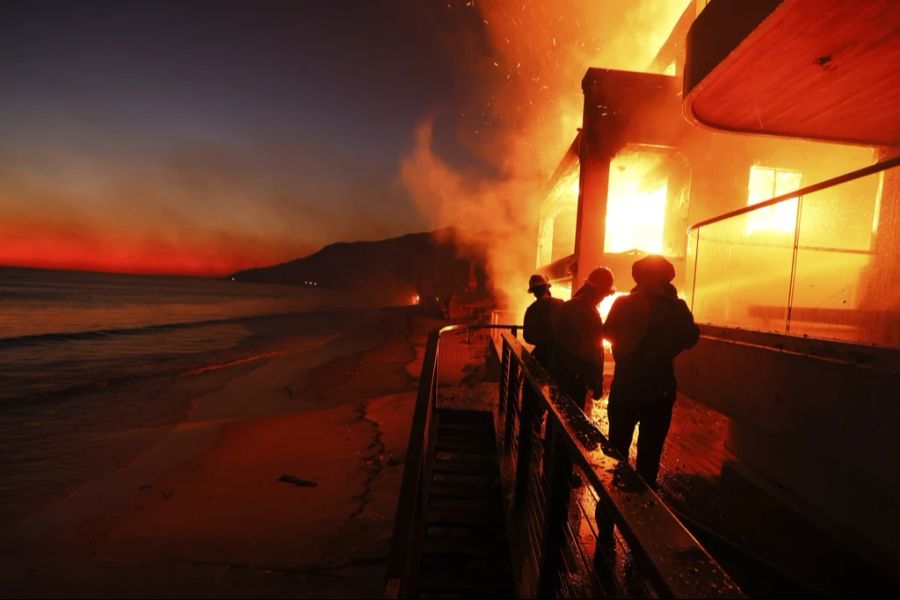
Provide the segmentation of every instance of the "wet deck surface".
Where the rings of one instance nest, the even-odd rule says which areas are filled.
[[[663,455],[659,480],[661,497],[751,597],[802,596],[884,596],[885,590],[897,590],[897,583],[860,559],[839,537],[811,522],[794,506],[789,507],[755,484],[757,480],[749,467],[741,463],[726,446],[728,420],[724,415],[686,397],[679,396],[674,408],[672,424]],[[439,406],[445,409],[489,411],[496,408],[498,393],[497,383],[485,382],[488,336],[481,335],[444,346],[438,378],[454,384],[439,387]],[[591,417],[603,433],[608,434],[605,398],[593,404]],[[595,529],[591,510],[586,509],[583,525],[586,529]],[[634,465],[636,447],[633,443],[630,458]],[[610,363],[605,371],[610,374],[614,371]]]
[[[662,458],[659,482],[661,497],[752,598],[786,595],[821,596],[882,596],[886,590],[896,589],[897,583],[864,561],[834,533],[825,530],[802,514],[802,505],[787,506],[757,484],[758,476],[729,451],[726,445],[728,419],[720,413],[686,397],[680,395],[674,407],[672,423]],[[605,399],[594,403],[592,418],[605,435],[609,432]],[[636,443],[632,443],[630,458],[633,465],[636,457]]]

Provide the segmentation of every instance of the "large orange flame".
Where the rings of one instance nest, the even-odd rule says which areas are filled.
[[[529,301],[522,284],[534,268],[539,204],[543,198],[546,182],[575,136],[581,120],[583,98],[579,83],[589,66],[646,71],[690,0],[643,0],[639,2],[558,0],[518,1],[488,0],[447,5],[449,10],[479,10],[492,51],[474,58],[467,87],[473,90],[469,106],[461,107],[460,142],[474,153],[493,163],[500,175],[492,181],[474,181],[453,169],[432,150],[430,135],[433,121],[425,120],[419,130],[415,151],[403,162],[402,181],[425,213],[438,225],[455,224],[493,241],[490,256],[493,283],[512,310],[521,310]]]

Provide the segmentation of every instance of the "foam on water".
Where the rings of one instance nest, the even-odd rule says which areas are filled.
[[[175,378],[245,365],[272,351],[264,345],[279,335],[300,335],[315,328],[315,311],[342,305],[341,295],[327,290],[180,277],[154,277],[0,268],[0,449],[0,522],[42,501],[48,501],[82,481],[125,463],[138,448],[186,416],[187,399],[166,393]]]

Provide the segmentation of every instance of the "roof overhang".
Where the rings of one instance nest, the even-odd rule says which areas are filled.
[[[900,11],[895,0],[759,0],[738,3],[725,0],[712,0],[694,22],[688,34],[684,83],[684,113],[690,121],[716,129],[879,146],[900,145]]]
[[[624,71],[600,68],[589,68],[582,81],[582,89],[584,93],[583,134],[590,140],[598,138],[604,147],[613,154],[627,144],[674,146],[690,127],[680,115],[681,103],[678,78],[659,74]]]

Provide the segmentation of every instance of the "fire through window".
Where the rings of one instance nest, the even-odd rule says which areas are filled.
[[[605,252],[618,253],[637,250],[653,254],[663,254],[668,188],[667,161],[664,153],[654,151],[626,150],[617,155],[610,164],[609,189],[607,208],[605,238]]]

